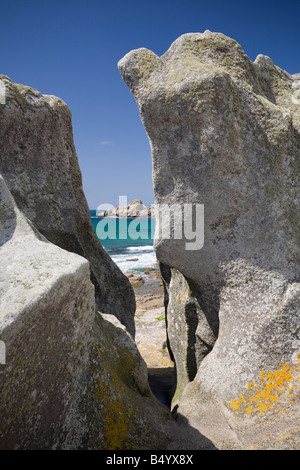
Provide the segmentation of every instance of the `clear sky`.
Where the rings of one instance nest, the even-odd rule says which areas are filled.
[[[147,205],[153,202],[150,147],[146,133],[140,120],[138,109],[130,91],[122,80],[116,64],[130,50],[143,47],[153,50],[159,56],[163,54],[177,37],[187,32],[203,32],[207,29],[226,34],[239,42],[252,61],[260,53],[270,56],[275,64],[292,74],[300,71],[300,1],[282,0],[249,1],[223,0],[127,0],[0,0],[1,74],[7,75],[15,82],[31,86],[43,93],[58,96],[68,104],[72,113],[75,144],[82,173],[84,189],[90,209],[104,203],[118,205],[119,195],[127,195],[129,203],[132,199],[141,199]]]

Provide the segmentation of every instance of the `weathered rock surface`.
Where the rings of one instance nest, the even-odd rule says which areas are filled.
[[[164,277],[164,282],[167,300],[166,305],[167,331],[168,345],[170,349],[170,353],[176,364],[177,388],[173,400],[173,406],[177,405],[179,400],[186,385],[195,378],[198,369],[203,359],[212,349],[216,340],[218,332],[218,318],[211,319],[205,315],[201,307],[201,297],[194,283],[188,280],[178,271],[174,268],[169,268],[161,265],[161,270]]]
[[[217,447],[244,448],[254,446],[277,448],[284,447],[299,448],[299,410],[300,296],[300,134],[299,77],[290,75],[274,65],[270,58],[260,55],[253,63],[235,41],[221,34],[207,31],[203,33],[187,34],[177,39],[162,57],[144,48],[131,51],[118,64],[121,74],[136,99],[152,150],[155,203],[184,208],[183,204],[204,204],[204,247],[199,250],[186,250],[187,237],[166,239],[161,234],[161,219],[157,217],[156,227],[157,239],[155,244],[158,261],[172,268],[168,282],[168,324],[172,325],[168,332],[171,349],[178,369],[182,368],[178,411],[214,442]],[[173,333],[180,324],[184,335],[182,342]],[[176,297],[188,292],[180,305]],[[189,364],[194,364],[193,374],[188,378]],[[191,304],[194,314],[188,318]],[[194,380],[185,386],[197,370]]]
[[[0,104],[0,170],[19,208],[48,240],[64,249],[85,257],[90,263],[92,281],[95,286],[96,307],[103,312],[114,314],[134,335],[134,313],[135,307],[134,294],[129,282],[107,254],[98,240],[91,223],[88,206],[83,192],[81,176],[73,140],[71,114],[66,104],[57,97],[42,94],[32,88],[13,83],[8,77],[0,75],[0,82],[5,85],[5,104]]]
[[[85,258],[66,251],[51,243],[40,234],[32,224],[18,209],[2,177],[0,177],[0,336],[6,347],[6,364],[0,364],[0,449],[100,449],[116,450],[192,448],[196,446],[211,448],[213,444],[190,427],[187,433],[183,433],[169,411],[154,398],[147,379],[147,367],[128,331],[115,316],[95,311],[94,287],[90,280],[89,264]]]
[[[0,240],[0,336],[6,347],[6,364],[0,367],[0,407],[1,411],[0,442],[0,449],[29,448],[50,448],[64,439],[64,428],[67,424],[67,412],[78,390],[78,384],[88,364],[88,351],[92,342],[91,327],[95,314],[94,288],[90,281],[89,264],[84,258],[63,250],[47,241],[18,210],[1,176],[0,183],[0,205],[1,209]]]
[[[115,316],[97,313],[93,328],[94,336],[94,343],[90,351],[90,359],[88,372],[82,381],[82,387],[81,392],[71,413],[73,425],[67,436],[64,447],[70,449],[96,449],[115,450],[166,449],[180,439],[180,428],[166,408],[155,399],[149,385],[147,367],[132,339],[124,327]],[[204,440],[206,446],[209,440]]]

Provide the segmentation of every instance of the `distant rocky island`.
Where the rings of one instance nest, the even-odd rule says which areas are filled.
[[[97,212],[97,217],[101,218],[104,217],[117,217],[121,218],[123,217],[134,218],[138,217],[147,218],[155,218],[155,212],[153,204],[145,207],[141,200],[135,199],[128,205],[109,210]]]
[[[204,204],[205,240],[200,250],[186,250],[187,231],[183,237],[164,237],[160,229],[154,243],[162,284],[155,299],[149,298],[142,280],[122,273],[103,248],[94,231],[82,185],[82,179],[74,144],[70,109],[61,99],[15,83],[5,75],[0,76],[6,99],[0,102],[0,386],[0,449],[23,449],[166,450],[174,452],[200,450],[299,450],[300,443],[300,137],[299,74],[291,75],[275,65],[269,57],[260,54],[253,63],[236,41],[222,34],[207,31],[181,35],[161,57],[143,47],[129,52],[118,63],[120,74],[135,98],[151,145],[155,204],[179,205]],[[175,369],[175,383],[169,407],[158,401],[149,380],[152,361],[152,341],[158,333],[163,341],[159,357],[164,362],[166,349]],[[149,211],[139,199],[113,210],[102,217],[149,217]],[[145,311],[148,301],[154,308],[149,316]],[[163,229],[166,222],[162,218],[155,223]],[[143,358],[140,350],[147,350],[148,364]],[[143,293],[138,301],[133,287]]]

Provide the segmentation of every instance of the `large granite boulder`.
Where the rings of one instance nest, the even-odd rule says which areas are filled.
[[[212,350],[218,334],[218,318],[214,318],[212,322],[205,314],[201,306],[201,297],[196,286],[192,281],[188,280],[176,269],[160,264],[163,282],[165,289],[165,310],[167,322],[167,334],[169,351],[175,362],[176,370],[176,380],[177,384],[175,393],[173,399],[173,407],[176,407],[186,385],[195,378],[196,374],[201,362],[208,353]]]
[[[187,248],[188,237],[173,237],[179,225],[172,221],[170,238],[163,236],[164,220],[156,214],[156,250],[159,261],[173,269],[168,283],[168,328],[169,344],[182,379],[178,384],[179,412],[220,446],[226,441],[232,446],[299,446],[299,367],[300,339],[299,334],[300,228],[300,137],[299,74],[293,76],[273,64],[270,58],[260,55],[253,63],[236,42],[222,34],[207,32],[180,36],[161,58],[144,48],[129,52],[118,64],[122,76],[136,99],[152,150],[155,202],[158,210],[165,204],[176,209],[176,217],[186,207],[204,207],[204,245]],[[184,344],[201,345],[192,350],[179,343],[180,330],[185,335]],[[188,313],[192,302],[193,306],[192,325]],[[176,295],[185,303],[176,306]],[[197,372],[193,381],[185,385],[193,376],[196,368]],[[188,340],[188,332],[195,336]],[[194,372],[188,376],[192,364]]]
[[[8,77],[0,75],[0,83],[4,91],[0,105],[0,170],[19,208],[34,225],[48,240],[64,249],[85,257],[90,262],[91,278],[95,288],[96,305],[98,309],[109,314],[115,314],[134,336],[134,320],[135,302],[134,293],[127,279],[107,254],[98,240],[91,223],[89,209],[82,188],[82,180],[74,145],[70,110],[64,102],[56,97],[42,94],[29,87],[13,83]]]
[[[87,260],[73,253],[68,252],[48,242],[19,211],[2,177],[0,177],[0,323],[0,337],[6,347],[6,363],[0,366],[0,410],[1,415],[0,436],[0,449],[29,448],[50,448],[64,439],[63,429],[67,422],[67,413],[78,391],[78,386],[89,362],[89,348],[92,341],[91,332],[95,314],[94,288],[90,281],[89,264]]]
[[[5,348],[5,360],[0,362],[0,450],[28,449],[92,449],[99,450],[176,449],[213,448],[212,443],[196,431],[190,428],[183,432],[172,416],[169,410],[155,399],[148,384],[147,367],[126,327],[114,315],[98,313],[95,308],[94,287],[90,280],[89,262],[77,254],[68,252],[49,242],[18,209],[2,177],[0,177],[0,339]]]

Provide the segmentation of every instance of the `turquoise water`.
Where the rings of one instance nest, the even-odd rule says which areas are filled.
[[[142,271],[149,267],[154,267],[156,260],[156,256],[153,247],[153,241],[155,226],[155,220],[144,218],[130,218],[126,219],[118,218],[100,218],[96,217],[96,210],[90,210],[92,224],[100,242],[104,248],[123,272],[132,271]]]

